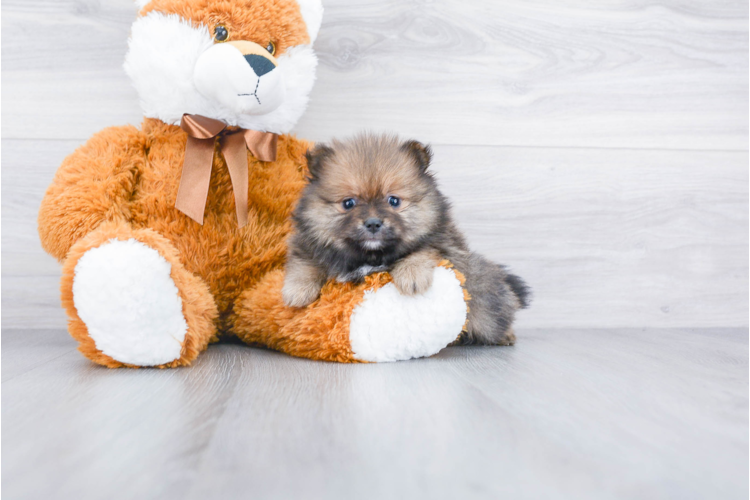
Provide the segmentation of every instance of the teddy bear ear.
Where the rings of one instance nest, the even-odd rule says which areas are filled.
[[[314,148],[307,151],[305,155],[307,160],[308,169],[310,176],[310,180],[314,181],[319,179],[324,167],[326,160],[334,155],[334,151],[330,146],[323,144],[317,144]]]
[[[402,146],[402,150],[404,151],[412,157],[419,168],[421,172],[425,172],[428,168],[431,162],[432,156],[432,152],[429,145],[425,145],[415,140],[406,141]]]
[[[306,24],[310,40],[310,45],[314,42],[318,34],[322,22],[323,10],[322,0],[297,0],[303,18]]]

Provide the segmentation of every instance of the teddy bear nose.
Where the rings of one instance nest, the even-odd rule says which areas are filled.
[[[262,56],[254,54],[243,55],[246,60],[258,77],[260,77],[268,73],[273,70],[275,66],[272,61]]]

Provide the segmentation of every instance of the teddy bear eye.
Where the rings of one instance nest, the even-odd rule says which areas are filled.
[[[228,31],[226,27],[221,25],[217,25],[215,28],[214,33],[214,40],[218,42],[222,42],[227,40],[228,36]]]
[[[352,198],[347,198],[342,201],[342,205],[345,210],[349,210],[353,208],[356,204],[356,200]]]
[[[389,205],[393,207],[393,208],[397,208],[401,203],[401,199],[396,196],[389,196],[388,201]]]
[[[274,42],[270,41],[269,42],[266,48],[266,49],[271,55],[275,55],[276,49]]]

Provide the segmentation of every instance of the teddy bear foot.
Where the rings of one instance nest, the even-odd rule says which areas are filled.
[[[64,269],[63,284],[63,300],[71,317],[70,333],[81,342],[80,350],[93,361],[112,367],[123,366],[175,366],[188,364],[204,349],[215,332],[213,320],[216,316],[216,307],[204,283],[184,269],[178,262],[170,243],[151,231],[133,231],[128,228],[107,228],[82,240],[78,248],[73,248]]]
[[[424,294],[412,296],[401,295],[392,282],[378,289],[365,291],[363,300],[353,311],[350,322],[350,341],[354,358],[362,361],[381,362],[404,360],[434,355],[454,341],[460,333],[466,320],[467,310],[463,288],[453,269],[438,267],[434,270],[432,287]]]
[[[170,264],[154,250],[134,239],[123,241],[114,241],[99,247],[88,250],[76,264],[73,288],[74,304],[91,337],[100,351],[120,362],[142,366],[151,366],[167,363],[179,358],[188,327],[182,311],[182,302],[178,290],[170,276]]]

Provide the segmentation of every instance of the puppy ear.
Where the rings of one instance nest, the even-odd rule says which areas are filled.
[[[411,140],[402,145],[402,149],[414,159],[421,173],[426,172],[431,162],[432,156],[432,152],[429,145],[425,145],[415,140]]]
[[[310,180],[314,181],[319,179],[323,171],[325,161],[334,154],[334,150],[330,147],[324,144],[318,144],[312,149],[307,151],[305,155],[306,156],[308,169],[310,176]]]

